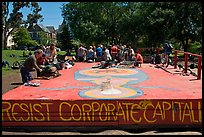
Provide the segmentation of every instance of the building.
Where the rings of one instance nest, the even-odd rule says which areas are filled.
[[[46,27],[50,32],[50,36],[52,40],[56,43],[57,41],[57,33],[54,27],[55,26],[46,26]]]
[[[46,36],[51,38],[51,42],[57,42],[56,37],[56,32],[53,26],[47,26],[47,27],[40,24],[36,24],[33,26],[28,27],[28,30],[30,34],[32,39],[37,41],[38,43],[42,43],[42,39],[40,37],[40,32],[44,32]],[[48,40],[47,43],[49,43]]]
[[[7,49],[11,49],[15,48],[15,46],[14,48],[15,44],[13,40],[13,36],[14,35],[10,34],[7,39]],[[9,29],[9,31],[13,30],[11,29],[13,28]],[[8,33],[7,32],[7,34],[8,34]]]

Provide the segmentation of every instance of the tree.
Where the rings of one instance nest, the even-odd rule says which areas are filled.
[[[173,2],[172,7],[175,12],[175,22],[174,29],[172,29],[172,37],[174,37],[177,41],[181,42],[184,49],[184,51],[188,51],[189,47],[189,41],[195,42],[196,41],[202,43],[202,3],[200,2],[182,2],[178,3],[174,3]]]
[[[173,41],[178,43],[182,43],[185,51],[188,51],[189,42],[198,42],[202,43],[202,8],[201,3],[197,2],[89,2],[91,3],[83,2],[70,2],[63,6],[62,13],[63,18],[67,21],[71,29],[70,29],[73,34],[74,38],[78,39],[86,44],[107,42],[126,43],[136,47],[141,46],[153,47],[157,46],[161,46],[166,40]]]
[[[4,49],[7,49],[7,42],[8,36],[12,34],[16,27],[17,28],[18,28],[23,25],[21,24],[28,25],[26,24],[32,25],[33,23],[37,23],[38,20],[42,18],[42,15],[38,14],[39,11],[41,11],[41,6],[40,8],[37,2],[2,2],[2,24],[3,28],[2,35],[4,41],[3,44]],[[21,9],[26,7],[29,8],[31,8],[32,13],[30,14],[28,14],[27,19],[26,21],[23,21],[23,16],[22,12],[20,12]],[[9,5],[12,4],[13,8],[13,10],[11,11],[9,11]]]
[[[51,38],[49,34],[48,36],[45,32],[41,31],[39,34],[39,40],[40,38],[39,44],[44,45],[48,45],[54,42]]]
[[[13,39],[15,43],[19,46],[27,46],[27,47],[39,45],[38,44],[36,41],[32,40],[32,39],[28,31],[25,27],[20,27],[22,28],[18,28],[14,31],[14,35]]]
[[[69,29],[67,25],[64,25],[63,29],[62,27],[62,31],[63,32],[59,33],[59,36],[58,41],[59,41],[61,46],[60,46],[62,50],[68,50],[68,51],[72,49],[73,47],[71,40],[72,42],[72,39]]]

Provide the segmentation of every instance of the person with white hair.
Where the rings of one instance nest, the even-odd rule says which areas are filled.
[[[105,48],[104,57],[106,62],[109,61],[113,60],[112,59],[109,49],[106,47]]]

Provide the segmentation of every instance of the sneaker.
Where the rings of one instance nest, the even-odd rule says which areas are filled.
[[[30,87],[31,86],[37,87],[40,86],[40,83],[30,83]]]
[[[27,83],[22,84],[25,86],[29,86],[30,84],[26,82]]]

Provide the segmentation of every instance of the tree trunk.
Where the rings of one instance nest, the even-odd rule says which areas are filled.
[[[182,41],[183,46],[184,50],[184,52],[187,52],[188,50],[188,36],[183,36],[185,37]]]
[[[186,42],[185,41],[186,46],[185,44],[185,50],[183,51],[187,52],[188,50],[188,36],[186,36],[186,40],[185,38]]]
[[[3,41],[4,41],[3,44],[4,44],[3,47],[5,49],[7,49],[7,40],[8,38],[6,34],[6,30],[4,28],[3,33],[4,38]]]
[[[181,40],[184,51],[185,52],[186,51],[186,47],[185,42],[183,39]]]

